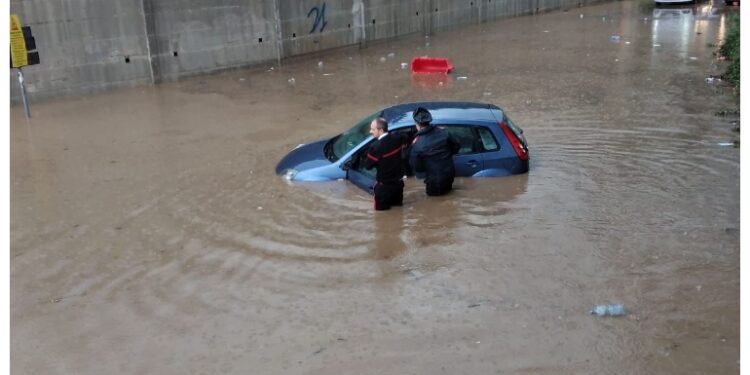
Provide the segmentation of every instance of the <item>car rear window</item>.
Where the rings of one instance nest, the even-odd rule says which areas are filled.
[[[477,128],[482,144],[484,151],[495,151],[499,149],[498,144],[492,133],[489,129],[482,127]]]
[[[463,126],[449,125],[444,127],[460,144],[460,149],[458,154],[462,154],[482,152],[488,152],[500,150],[499,144],[490,130],[482,126]]]

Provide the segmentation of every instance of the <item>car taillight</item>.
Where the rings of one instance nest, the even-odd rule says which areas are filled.
[[[517,135],[512,131],[503,120],[499,125],[504,134],[511,144],[517,155],[521,160],[528,160],[528,152]]]

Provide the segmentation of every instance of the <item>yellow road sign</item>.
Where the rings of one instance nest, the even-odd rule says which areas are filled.
[[[27,51],[22,29],[21,23],[17,15],[11,14],[10,25],[10,38],[11,50],[12,66],[17,68],[28,65]]]

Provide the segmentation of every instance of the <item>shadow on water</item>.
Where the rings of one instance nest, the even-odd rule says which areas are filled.
[[[485,228],[501,225],[507,219],[506,215],[513,211],[513,201],[524,195],[528,190],[529,174],[520,175],[499,178],[477,179],[464,179],[461,184],[460,197],[458,202],[461,206],[462,214],[462,220],[467,226]]]
[[[391,260],[406,252],[407,248],[407,244],[403,241],[402,237],[404,230],[404,216],[401,209],[393,209],[389,211],[381,213],[379,212],[374,214],[373,220],[375,236],[371,252],[372,259],[379,261],[386,261]]]

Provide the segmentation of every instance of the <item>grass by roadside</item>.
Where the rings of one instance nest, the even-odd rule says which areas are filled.
[[[719,53],[727,58],[726,59],[729,63],[727,71],[723,76],[725,80],[730,82],[734,86],[736,95],[739,95],[740,77],[740,19],[739,15],[732,15],[728,20],[728,28],[729,30],[727,36],[719,50]]]

